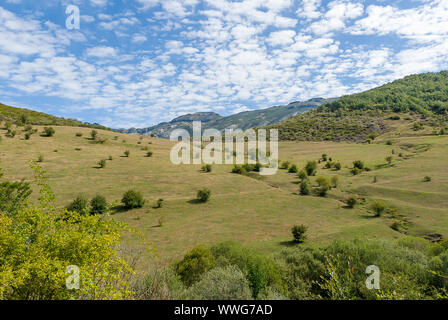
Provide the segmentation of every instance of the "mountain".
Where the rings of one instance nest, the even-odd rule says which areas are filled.
[[[126,133],[132,133],[146,135],[152,135],[162,138],[169,138],[170,133],[176,129],[185,129],[191,133],[193,121],[202,121],[202,129],[214,128],[220,130],[235,128],[244,130],[258,126],[264,126],[274,124],[282,121],[291,117],[316,108],[326,102],[332,101],[332,99],[315,98],[304,102],[294,102],[284,106],[276,106],[265,109],[251,111],[247,111],[225,117],[213,112],[200,112],[181,116],[176,118],[169,122],[164,122],[151,127],[139,129],[134,128],[128,129],[119,129],[115,131]]]
[[[427,128],[431,132],[435,131],[444,132],[448,118],[448,70],[437,73],[428,73],[408,76],[384,85],[358,94],[348,95],[324,104],[314,110],[288,119],[273,126],[266,127],[279,129],[279,136],[280,140],[318,141],[322,140],[345,141],[365,141],[370,137],[392,130],[399,125],[406,127],[412,126],[414,131],[421,133],[423,128]]]
[[[27,109],[14,107],[5,105],[0,103],[0,122],[3,121],[9,122],[17,124],[23,124],[25,123],[35,125],[51,125],[64,126],[83,127],[87,127],[107,130],[111,130],[110,129],[98,124],[93,124],[84,122],[74,119],[67,119],[60,117],[56,117],[48,114]]]

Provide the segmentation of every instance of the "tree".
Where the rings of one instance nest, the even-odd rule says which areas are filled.
[[[98,195],[97,195],[91,200],[90,204],[91,208],[91,214],[102,214],[106,212],[107,211],[107,207],[108,205],[106,200],[104,196]]]
[[[300,194],[303,195],[309,195],[311,191],[311,187],[308,181],[306,180],[305,180],[300,183]]]
[[[122,200],[120,201],[124,204],[125,208],[129,209],[140,208],[144,206],[145,202],[141,193],[131,189],[124,193]]]
[[[80,214],[85,214],[90,212],[89,209],[89,204],[87,199],[82,196],[78,196],[67,206],[67,210],[69,211],[76,212]]]
[[[303,225],[296,226],[298,225],[294,225],[291,230],[293,237],[294,241],[298,243],[301,243],[305,241],[307,237],[306,236],[305,234],[308,228],[308,227],[302,224]]]
[[[124,153],[125,158],[126,157],[129,157],[130,153],[129,149],[128,151],[127,149]]]
[[[299,179],[302,181],[306,180],[307,178],[308,180],[308,176],[305,170],[303,168],[298,174]]]
[[[321,176],[317,178],[316,181],[318,183],[319,187],[317,190],[319,196],[325,197],[328,191],[331,187],[330,186],[330,180],[326,177]]]
[[[208,201],[211,195],[211,190],[207,189],[208,188],[204,188],[200,190],[199,190],[197,194],[197,198],[202,202],[204,202],[204,203]]]
[[[196,247],[187,253],[182,260],[176,263],[175,266],[176,273],[178,274],[185,285],[190,286],[195,282],[199,280],[202,275],[211,269],[216,265],[216,261],[209,248],[201,245]]]
[[[385,203],[380,201],[375,201],[372,205],[371,207],[374,212],[376,217],[382,216],[380,215],[385,211],[387,207]]]
[[[98,133],[96,130],[92,130],[90,133],[91,138],[92,140],[96,140]]]
[[[49,137],[50,137],[54,136],[55,132],[55,130],[51,127],[44,127],[44,136]]]
[[[308,176],[315,176],[316,174],[317,169],[317,165],[316,161],[308,161],[305,167],[306,172]]]
[[[297,173],[298,171],[297,166],[294,164],[292,164],[289,168],[288,172],[291,173]]]

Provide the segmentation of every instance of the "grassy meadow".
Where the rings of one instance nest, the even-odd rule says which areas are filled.
[[[38,132],[25,141],[23,127],[16,128],[17,134],[14,138],[5,137],[6,130],[0,124],[0,166],[8,180],[32,180],[33,174],[28,161],[44,157],[40,165],[45,169],[49,184],[55,193],[57,206],[65,207],[79,194],[91,199],[97,194],[104,195],[110,203],[117,202],[112,217],[133,226],[138,233],[128,233],[123,244],[140,257],[139,268],[143,269],[154,260],[166,263],[181,257],[189,250],[199,244],[211,244],[225,240],[237,240],[263,253],[269,254],[283,247],[292,246],[291,226],[302,224],[308,225],[308,241],[315,243],[327,242],[334,239],[375,238],[398,238],[404,235],[430,236],[435,234],[448,235],[448,172],[446,168],[448,149],[448,136],[437,136],[422,132],[419,136],[405,123],[397,123],[398,129],[379,136],[370,144],[339,142],[279,142],[279,158],[297,165],[300,171],[309,160],[319,160],[323,153],[342,164],[342,170],[323,169],[325,162],[318,164],[317,177],[310,177],[313,185],[318,176],[339,177],[339,187],[331,189],[326,197],[299,195],[299,180],[296,174],[281,169],[275,176],[241,175],[231,173],[232,165],[214,165],[210,173],[201,172],[201,165],[173,165],[170,161],[170,151],[174,143],[166,140],[98,130],[98,134],[106,142],[98,143],[90,139],[91,128],[53,126],[56,132],[53,137],[41,137],[43,127],[33,126]],[[131,188],[142,192],[146,200],[144,208],[126,211],[119,204],[124,192]],[[374,217],[370,206],[374,200],[384,201],[391,210],[379,217]],[[349,172],[355,160],[362,160],[371,170],[355,176]],[[205,203],[195,202],[197,190],[205,187],[212,191],[211,201]],[[144,247],[140,234],[153,244],[155,255],[140,250]],[[353,209],[347,208],[344,200],[350,195],[358,196],[359,202]],[[164,199],[162,208],[155,208],[156,200]],[[106,159],[106,168],[99,168],[98,161]],[[390,227],[395,222],[399,224],[398,232]],[[385,159],[389,156],[394,158],[389,165]],[[425,176],[431,177],[431,181],[423,182]],[[130,152],[129,157],[123,156],[126,149]],[[148,151],[154,152],[150,158],[146,156]]]

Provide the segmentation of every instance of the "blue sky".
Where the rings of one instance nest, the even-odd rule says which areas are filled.
[[[146,127],[186,113],[212,111],[225,115],[317,97],[335,97],[345,94],[362,91],[410,74],[448,69],[448,1],[408,0],[404,1],[366,0],[238,0],[0,0],[0,102],[91,122],[96,122],[112,127]],[[78,6],[81,18],[79,29],[69,30],[66,26],[68,4]]]

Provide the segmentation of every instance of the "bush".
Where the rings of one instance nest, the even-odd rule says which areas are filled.
[[[298,171],[297,166],[294,164],[292,164],[289,168],[288,172],[291,173],[297,173]]]
[[[239,174],[243,174],[243,175],[247,173],[246,169],[240,165],[234,165],[233,170],[232,168],[232,173]]]
[[[50,137],[54,136],[55,132],[55,130],[51,127],[44,127],[44,136]]]
[[[302,224],[301,226],[294,225],[291,230],[293,237],[294,241],[298,243],[301,243],[305,241],[306,240],[306,236],[305,234],[308,228],[308,227]]]
[[[202,171],[207,172],[211,172],[212,170],[212,166],[209,164],[207,164],[202,167]]]
[[[350,208],[354,208],[354,207],[357,203],[357,198],[354,196],[350,196],[345,200],[347,201],[345,201],[348,207]]]
[[[208,188],[203,188],[197,192],[197,199],[204,203],[208,201],[211,195],[211,190],[207,189]]]
[[[28,140],[31,138],[31,133],[30,132],[26,132],[25,135],[25,139]]]
[[[105,168],[106,166],[106,160],[103,159],[98,162],[98,166],[101,168]]]
[[[92,130],[90,133],[91,138],[92,140],[96,140],[98,133],[96,130]]]
[[[280,169],[288,170],[289,168],[290,162],[288,161],[283,161],[280,166]]]
[[[339,177],[337,176],[333,176],[331,179],[331,185],[335,188],[337,188],[339,184]]]
[[[250,300],[252,296],[248,281],[240,269],[235,266],[230,265],[225,267],[219,267],[211,270],[204,275],[199,282],[196,283],[188,290],[187,295],[188,299],[199,300]]]
[[[44,156],[43,155],[39,155],[37,162],[41,162],[39,163],[44,162]]]
[[[164,200],[165,199],[158,199],[156,203],[156,208],[162,208]]]
[[[363,161],[359,160],[357,160],[353,162],[354,168],[361,169],[359,170],[364,170],[365,166]]]
[[[309,195],[311,191],[311,187],[308,181],[306,180],[305,180],[300,183],[300,194],[303,195]]]
[[[390,165],[392,163],[393,157],[391,156],[389,156],[385,158],[386,162]]]
[[[180,277],[182,281],[185,285],[190,286],[195,282],[199,280],[202,275],[211,269],[216,265],[216,261],[209,248],[205,246],[197,246],[186,254],[182,260],[175,264],[174,268],[176,272]]]
[[[425,176],[423,179],[424,182],[429,182],[433,179],[429,176]]]
[[[129,149],[128,151],[127,149],[124,153],[125,158],[126,157],[129,157],[130,153]]]
[[[306,180],[307,178],[308,180],[308,176],[305,170],[303,168],[298,174],[299,179],[302,181]]]
[[[321,176],[316,179],[317,184],[318,182],[319,188],[316,190],[318,191],[318,195],[321,196],[325,197],[327,193],[330,188],[330,180],[326,177]]]
[[[67,206],[67,210],[74,212],[80,213],[81,214],[85,214],[89,212],[89,204],[87,199],[81,196],[79,196],[75,198],[72,203],[71,203]]]
[[[338,171],[341,170],[341,163],[337,162],[338,163],[334,163],[334,170]]]
[[[125,192],[121,201],[127,209],[140,208],[144,206],[145,202],[141,193],[131,189],[126,192]]]
[[[317,165],[316,161],[308,161],[305,167],[305,170],[308,176],[315,176],[316,174],[317,169]]]
[[[360,169],[356,167],[355,167],[350,171],[353,175],[357,175],[361,173],[362,173],[363,170]]]
[[[146,157],[152,157],[153,153],[154,152],[149,151],[146,153]]]
[[[380,201],[375,201],[372,205],[371,207],[374,212],[376,217],[378,217],[382,215],[382,214],[387,208],[386,204]]]
[[[74,135],[77,137],[82,137],[83,135],[83,133],[79,132],[78,132]]]
[[[107,211],[107,207],[108,205],[106,200],[105,197],[101,196],[102,195],[97,195],[92,199],[90,203],[91,209],[91,214],[102,214],[106,212]]]

